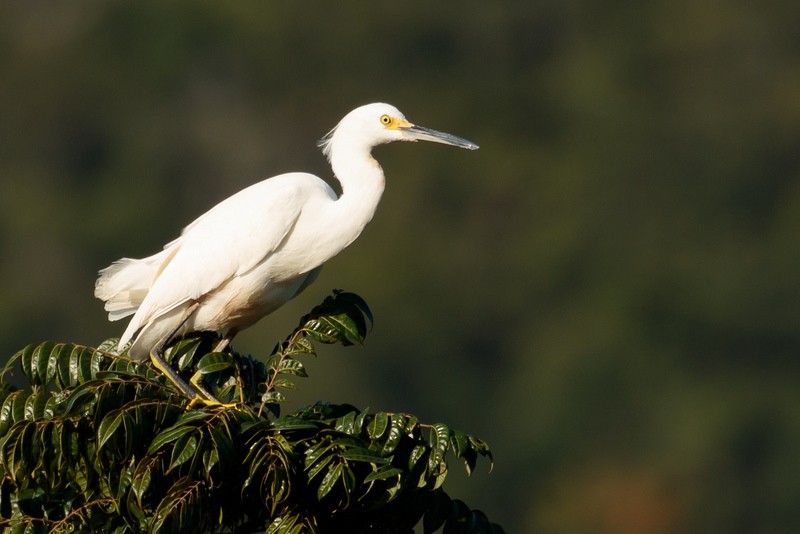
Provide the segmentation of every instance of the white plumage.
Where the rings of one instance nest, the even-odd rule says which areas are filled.
[[[384,176],[381,168],[369,153],[375,145],[396,141],[430,140],[471,149],[479,148],[466,140],[409,123],[397,109],[387,104],[370,104],[351,111],[320,143],[342,187],[341,197],[323,180],[308,173],[289,173],[276,176],[250,186],[219,203],[186,227],[179,238],[167,244],[161,252],[143,259],[122,258],[101,271],[95,287],[95,296],[104,301],[111,322],[134,315],[119,342],[120,350],[133,339],[128,355],[135,360],[145,359],[156,344],[185,321],[176,334],[181,335],[193,331],[215,331],[229,339],[296,296],[316,279],[324,263],[354,241],[373,216],[384,190]],[[195,303],[199,304],[187,319],[186,312]]]

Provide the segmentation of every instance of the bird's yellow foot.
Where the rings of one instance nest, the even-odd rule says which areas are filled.
[[[178,388],[190,401],[187,406],[187,411],[199,406],[206,407],[220,407],[226,409],[235,407],[237,403],[224,403],[219,400],[204,387],[202,383],[202,373],[197,373],[190,380],[191,386],[184,380],[167,364],[162,355],[163,349],[163,343],[160,343],[150,354],[151,360],[155,367],[163,373],[172,384]]]
[[[238,403],[223,403],[216,399],[211,399],[205,398],[199,395],[195,395],[186,406],[186,411],[198,408],[203,408],[210,407],[214,408],[231,409],[236,407]]]

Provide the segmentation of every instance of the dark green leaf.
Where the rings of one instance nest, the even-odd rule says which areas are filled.
[[[29,396],[26,400],[24,411],[24,415],[25,419],[32,420],[44,417],[48,401],[50,400],[52,396],[49,392],[45,390]]]
[[[381,438],[389,425],[389,416],[384,412],[380,412],[375,415],[371,422],[367,425],[368,435],[373,440],[377,440]]]
[[[0,437],[5,436],[8,431],[15,422],[24,418],[24,409],[29,393],[25,391],[20,390],[10,393],[4,400],[0,412]]]
[[[119,338],[114,337],[107,339],[102,342],[96,347],[97,351],[107,353],[116,354]]]
[[[166,472],[168,472],[172,470],[193,458],[197,450],[198,442],[197,435],[194,433],[184,433],[176,440],[172,450],[172,453],[169,467]]]
[[[304,465],[307,470],[321,458],[330,453],[332,446],[331,442],[328,440],[323,440],[306,450],[304,458]]]
[[[393,466],[391,464],[387,464],[382,466],[376,470],[367,475],[363,481],[368,482],[379,480],[384,480],[395,477],[399,477],[403,474],[403,470]]]
[[[154,520],[151,527],[153,532],[166,532],[181,531],[185,525],[197,524],[200,514],[209,515],[209,510],[204,507],[202,497],[206,487],[200,482],[184,477],[175,482],[161,501],[154,515]]]
[[[88,381],[92,379],[91,366],[91,352],[75,348],[70,353],[69,383],[74,384],[80,384]]]
[[[57,364],[57,376],[56,376],[58,387],[71,387],[77,384],[71,379],[71,350],[69,354],[65,354],[56,360]]]
[[[344,416],[337,419],[335,425],[336,430],[348,434],[354,434],[354,430],[356,413],[357,412],[351,411]]]
[[[312,355],[316,355],[316,353],[312,342],[308,338],[301,336],[297,336],[294,341],[287,349],[285,353],[288,355],[299,355],[303,354]]]
[[[438,465],[442,462],[449,446],[450,434],[450,429],[444,424],[438,423],[431,426],[430,439],[431,454],[428,460],[428,467],[429,471],[434,471]]]
[[[37,347],[34,345],[29,345],[20,353],[20,362],[23,373],[28,380],[32,385],[36,385],[33,377],[32,370],[32,361],[34,353]]]
[[[197,364],[197,370],[203,374],[208,374],[225,370],[233,366],[233,362],[230,356],[224,353],[212,352],[204,355]]]
[[[211,426],[210,431],[211,437],[214,445],[214,449],[217,451],[220,468],[223,473],[227,472],[231,465],[235,464],[233,441],[231,436],[228,431],[224,430],[218,426]]]
[[[361,462],[365,462],[375,464],[383,464],[388,462],[388,460],[374,451],[363,447],[350,447],[341,452],[341,457],[347,460]]]
[[[49,382],[47,375],[47,371],[49,367],[49,359],[52,352],[56,358],[58,353],[56,345],[50,342],[44,342],[36,348],[31,356],[30,367],[31,376],[29,378],[32,385],[37,385],[46,386]]]
[[[451,449],[454,455],[458,458],[462,458],[466,451],[471,448],[469,437],[465,434],[461,432],[457,431],[452,431],[450,438],[450,443]]]
[[[131,493],[135,498],[139,508],[143,506],[142,501],[151,484],[153,477],[153,471],[160,459],[157,457],[150,456],[140,461],[135,470],[131,484]]]
[[[405,434],[405,426],[406,420],[404,416],[400,414],[392,414],[390,417],[390,424],[389,433],[384,443],[382,452],[385,457],[392,453],[400,442],[400,441]]]
[[[452,509],[450,497],[443,491],[439,490],[434,492],[426,510],[423,520],[423,531],[425,534],[432,533],[440,529],[450,515]]]
[[[280,377],[275,379],[273,383],[273,387],[277,388],[279,387],[284,389],[295,390],[298,388],[293,382],[288,379],[284,377]]]
[[[312,480],[320,473],[330,464],[334,461],[334,456],[330,455],[326,455],[320,461],[315,461],[311,467],[307,469],[308,481]]]
[[[73,415],[82,410],[85,404],[95,400],[98,384],[90,382],[85,382],[76,387],[70,394],[67,401],[65,409],[66,414]]]
[[[471,476],[477,462],[477,452],[472,448],[468,448],[462,453],[461,457],[464,463],[465,469],[468,476]]]
[[[308,377],[303,364],[298,360],[294,358],[288,357],[282,360],[278,366],[279,371],[283,373],[287,373],[292,374],[303,377]]]
[[[427,480],[426,476],[427,470],[427,462],[430,452],[430,447],[423,444],[418,444],[413,447],[409,455],[408,466],[409,473],[413,476],[416,481],[418,487],[423,487],[427,485]]]
[[[267,404],[278,404],[286,401],[286,397],[280,392],[276,391],[270,391],[262,394],[262,403]]]
[[[342,474],[343,465],[340,463],[335,463],[325,474],[317,490],[317,499],[321,500],[332,491],[337,481],[338,481]]]
[[[122,423],[125,416],[125,410],[114,410],[103,418],[99,426],[97,433],[98,450],[99,452],[113,435]]]
[[[206,420],[214,416],[210,413],[202,410],[191,410],[183,413],[180,416],[175,422],[175,426],[193,424]]]
[[[285,416],[277,419],[273,422],[273,428],[278,431],[285,430],[304,430],[302,429],[315,430],[320,426],[315,423],[306,420],[291,416]]]
[[[359,412],[355,418],[353,424],[353,435],[360,435],[362,432],[364,427],[364,423],[367,418],[369,414],[369,408]]]
[[[195,431],[195,427],[186,425],[176,425],[159,433],[152,441],[148,449],[148,454],[153,454],[165,445],[177,440],[183,436],[192,432]]]

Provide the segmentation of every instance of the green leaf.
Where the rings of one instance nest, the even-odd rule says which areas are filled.
[[[380,412],[375,415],[371,422],[367,425],[368,435],[373,440],[377,440],[381,438],[389,425],[389,416],[384,412]]]
[[[446,425],[439,423],[432,425],[430,431],[430,440],[431,454],[428,460],[428,467],[429,471],[434,471],[443,460],[449,446],[450,430]]]
[[[307,470],[324,456],[329,455],[332,447],[331,441],[325,439],[306,450],[304,456],[304,461],[305,469]]]
[[[236,459],[234,457],[235,452],[232,437],[229,433],[218,426],[211,426],[210,432],[214,447],[217,452],[221,471],[225,474],[231,466],[235,464]]]
[[[355,418],[353,424],[353,435],[360,435],[362,432],[364,427],[364,423],[369,415],[369,408],[359,412]]]
[[[32,385],[35,385],[32,370],[32,363],[33,355],[37,347],[37,346],[32,344],[25,347],[20,353],[20,362],[23,373],[28,380]]]
[[[277,431],[292,430],[315,430],[320,426],[316,423],[292,416],[284,416],[277,419],[272,423],[272,427]]]
[[[57,371],[56,380],[60,388],[70,387],[76,385],[71,379],[71,350],[69,354],[65,354],[61,357],[56,359]]]
[[[371,449],[360,447],[349,447],[342,451],[340,456],[345,459],[350,461],[365,462],[378,465],[387,463],[390,461]]]
[[[207,480],[211,480],[211,474],[213,469],[219,462],[219,454],[217,449],[213,448],[205,448],[203,451],[203,465],[205,476]]]
[[[305,528],[302,520],[298,514],[293,513],[281,516],[274,518],[264,534],[300,534],[304,532]]]
[[[197,370],[203,374],[208,374],[225,370],[230,368],[233,366],[233,362],[230,356],[224,353],[212,352],[204,355],[197,364]]]
[[[355,293],[338,290],[334,290],[334,294],[337,301],[341,303],[347,303],[350,307],[358,310],[371,324],[374,323],[372,312],[364,299]]]
[[[364,482],[370,482],[380,480],[385,480],[387,479],[401,476],[403,474],[403,470],[399,468],[395,467],[390,464],[387,464],[380,467],[366,476],[364,479]]]
[[[469,440],[471,445],[477,452],[483,456],[487,457],[491,460],[494,460],[490,449],[488,445],[485,441],[480,439],[473,436],[469,436]]]
[[[450,439],[450,444],[453,454],[458,458],[462,458],[467,450],[471,449],[470,441],[468,436],[462,432],[453,430],[451,434]]]
[[[31,421],[20,421],[12,427],[6,439],[2,444],[2,454],[3,466],[13,479],[27,478],[29,472],[28,469],[33,466],[32,457],[34,450],[34,436],[36,429],[36,424]]]
[[[287,373],[292,374],[303,377],[307,377],[308,376],[303,364],[298,360],[294,358],[288,357],[280,362],[278,366],[278,370],[283,373]]]
[[[335,463],[325,474],[317,490],[317,499],[321,501],[326,495],[332,491],[337,481],[338,481],[342,474],[343,465],[340,463]]]
[[[176,440],[172,450],[171,458],[167,473],[191,459],[193,458],[197,450],[198,444],[198,439],[196,433],[184,433]]]
[[[175,422],[175,426],[193,424],[206,420],[214,416],[210,413],[202,410],[191,410],[183,413],[180,416]]]
[[[95,351],[91,351],[90,360],[91,378],[97,378],[98,373],[102,371],[106,363],[105,358],[101,352]]]
[[[51,398],[52,394],[45,390],[29,396],[26,400],[24,410],[24,415],[25,419],[32,420],[44,417],[48,402]]]
[[[427,480],[426,476],[427,472],[427,461],[431,450],[429,446],[420,443],[414,446],[409,454],[408,465],[409,472],[416,482],[417,487],[423,487],[427,485]]]
[[[148,454],[153,454],[167,444],[177,440],[185,435],[195,431],[195,427],[181,424],[177,424],[161,432],[153,439],[148,449]]]
[[[8,431],[14,423],[24,418],[25,411],[24,409],[28,398],[30,394],[25,391],[20,390],[10,393],[4,400],[0,412],[0,436],[5,436]]]
[[[105,340],[98,345],[97,344],[96,350],[101,352],[115,354],[118,346],[119,338],[113,337]]]
[[[336,430],[350,435],[354,434],[354,430],[356,413],[357,412],[351,411],[344,416],[337,419],[335,423],[335,428]]]
[[[267,392],[262,395],[262,404],[277,404],[285,402],[286,398],[281,392],[272,390]]]
[[[285,389],[292,390],[296,390],[297,386],[291,381],[287,378],[283,377],[279,377],[274,380],[273,385],[274,389],[279,387]]]
[[[56,358],[58,354],[57,347],[53,342],[45,342],[36,347],[31,356],[30,363],[30,374],[29,379],[32,385],[37,385],[46,386],[49,382],[48,376],[49,361],[52,352]]]
[[[135,498],[139,508],[143,507],[143,499],[153,480],[153,470],[158,466],[160,459],[158,456],[150,456],[142,459],[136,467],[131,484],[131,493]]]
[[[204,506],[203,497],[206,490],[204,483],[184,477],[175,482],[161,501],[156,510],[151,528],[153,532],[174,532],[183,531],[187,525],[197,525],[201,514],[207,517],[210,511]]]
[[[308,338],[301,336],[294,337],[293,343],[285,349],[285,354],[290,355],[316,355],[313,343]]]
[[[405,428],[406,420],[404,416],[399,414],[392,414],[390,417],[390,424],[389,433],[384,443],[382,452],[385,457],[392,453],[400,442],[400,441],[405,434]]]
[[[75,415],[75,413],[83,409],[85,404],[96,400],[96,396],[98,383],[90,382],[84,382],[71,391],[67,400],[65,410],[65,415]]]
[[[69,383],[74,384],[79,384],[84,383],[92,379],[91,364],[91,351],[86,351],[75,347],[70,353]]]
[[[202,339],[195,337],[191,337],[182,339],[168,348],[165,353],[164,359],[174,367],[177,371],[183,371],[190,367],[193,362],[201,343]]]
[[[322,459],[313,463],[306,471],[307,471],[308,480],[311,481],[329,465],[334,460],[334,456],[330,455],[322,457]]]
[[[122,423],[125,417],[125,410],[114,410],[103,418],[100,424],[97,432],[98,452],[102,449],[107,442],[113,437],[113,435]]]
[[[115,493],[117,501],[122,501],[125,495],[131,486],[133,479],[133,467],[130,463],[127,467],[122,470],[119,480],[116,493]]]
[[[444,491],[436,490],[430,500],[423,519],[423,533],[431,533],[440,529],[449,516],[452,509],[451,500],[449,496]]]
[[[473,472],[477,462],[477,453],[474,448],[469,448],[464,451],[461,457],[464,463],[465,470],[468,476],[471,476],[472,472]]]

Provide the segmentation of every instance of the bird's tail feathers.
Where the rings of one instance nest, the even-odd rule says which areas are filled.
[[[168,261],[173,251],[168,248],[157,254],[143,259],[122,258],[100,271],[95,287],[95,296],[105,302],[105,310],[109,312],[109,320],[114,321],[122,319],[135,313],[147,295],[149,289]]]

